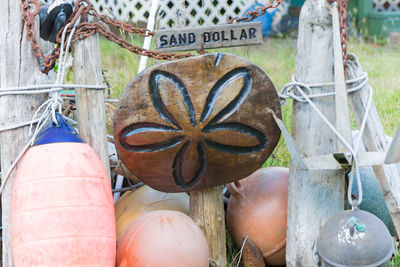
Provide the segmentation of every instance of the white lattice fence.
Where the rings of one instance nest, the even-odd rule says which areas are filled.
[[[161,6],[159,15],[160,17],[160,22],[159,24],[160,28],[170,27],[174,25],[176,27],[220,24],[228,21],[230,18],[239,16],[249,7],[255,2],[253,1],[237,1],[229,0],[225,1],[209,0],[189,1],[181,0],[183,1],[163,0]]]
[[[233,17],[241,16],[246,10],[256,2],[256,0],[161,0],[160,5],[157,22],[159,28],[179,27],[220,24],[225,22]],[[92,0],[92,4],[100,13],[109,15],[119,20],[128,21],[135,23],[142,22],[146,22],[149,15],[151,0]],[[258,2],[265,5],[269,0],[259,0]],[[283,5],[283,9],[287,9],[287,5]],[[43,0],[48,3],[51,0]]]
[[[400,11],[400,0],[374,0],[374,10],[380,12],[384,11],[395,12]]]

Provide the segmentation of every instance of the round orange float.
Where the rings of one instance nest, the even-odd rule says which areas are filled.
[[[227,189],[232,193],[228,203],[227,212],[227,220],[228,228],[236,246],[240,248],[242,239],[247,236],[260,250],[263,254],[265,262],[269,265],[285,265],[286,233],[287,211],[288,183],[288,178],[289,172],[288,168],[272,167],[268,168],[260,169],[245,179],[229,184]]]
[[[128,226],[137,218],[145,213],[156,210],[173,210],[182,212],[189,215],[190,211],[190,201],[189,196],[185,193],[166,193],[155,190],[148,186],[145,185],[136,190],[128,192],[121,196],[121,197],[115,204],[116,219],[117,235],[117,241],[119,242]]]
[[[208,267],[209,263],[208,259],[209,255],[208,245],[205,236],[197,225],[186,215],[180,212],[174,211],[159,210],[147,213],[135,220],[129,227],[120,241],[117,252],[117,259],[118,267],[174,267],[179,266],[202,267]]]
[[[81,141],[74,130],[58,115],[59,126],[53,123],[40,135],[36,145],[29,149],[19,164],[12,189],[11,216],[12,247],[15,267],[26,266],[107,266],[111,267],[115,265],[116,242],[114,209],[110,181],[101,161],[91,147]]]

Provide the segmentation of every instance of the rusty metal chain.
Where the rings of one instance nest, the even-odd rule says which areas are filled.
[[[35,55],[40,58],[44,58],[43,50],[40,47],[37,41],[34,29],[34,17],[39,13],[40,9],[40,4],[36,1],[31,4],[35,5],[33,10],[31,10],[29,1],[27,0],[21,0],[21,9],[23,18],[25,22],[25,24],[27,35],[28,40],[30,41]]]
[[[153,35],[154,33],[145,29],[135,27],[129,24],[114,20],[105,15],[99,15],[89,2],[89,0],[78,0],[75,4],[74,11],[67,22],[73,25],[80,16],[83,22],[79,23],[73,36],[71,42],[81,40],[96,33],[99,33],[109,40],[134,53],[151,57],[156,59],[171,60],[193,56],[189,53],[182,54],[168,53],[148,50],[132,44],[121,38],[112,32],[104,23],[113,25],[122,30],[132,33],[138,34],[145,37]],[[64,28],[61,29],[57,35],[57,42],[58,44],[50,54],[45,56],[42,49],[39,47],[34,30],[34,17],[38,14],[40,7],[37,0],[21,0],[22,13],[27,30],[27,37],[31,43],[35,55],[43,60],[44,69],[42,71],[47,74],[54,66],[59,56],[60,52],[61,34]],[[101,22],[85,22],[88,15],[92,15],[98,17]],[[30,3],[35,6],[34,11],[30,11]],[[67,33],[69,35],[72,29],[68,28]],[[67,38],[65,38],[66,43]]]
[[[160,60],[172,60],[194,56],[190,53],[167,53],[149,50],[132,44],[112,32],[107,25],[112,25],[121,30],[139,35],[145,37],[153,36],[154,32],[144,28],[139,28],[123,22],[113,19],[106,15],[100,15],[91,4],[89,0],[76,0],[74,10],[67,22],[73,25],[81,17],[81,22],[77,26],[72,38],[71,42],[82,40],[96,33],[103,35],[107,39],[134,53]],[[58,32],[56,40],[57,44],[51,53],[45,56],[37,41],[34,29],[34,17],[40,12],[40,6],[37,0],[21,0],[21,9],[27,32],[27,37],[31,44],[35,55],[43,60],[44,69],[42,71],[46,73],[53,69],[60,53],[61,34],[65,26]],[[267,9],[272,8],[276,8],[283,0],[271,0],[266,6],[257,8],[255,11],[249,11],[241,18],[233,18],[227,23],[246,21],[250,21],[257,17],[264,15]],[[99,22],[87,22],[88,14],[98,18]],[[71,26],[67,31],[67,35],[71,33]],[[31,5],[34,5],[34,9],[31,11]],[[68,38],[64,38],[66,43]]]
[[[344,65],[346,68],[347,64],[347,45],[348,47],[347,38],[347,33],[348,31],[347,26],[347,22],[348,6],[349,0],[330,0],[328,1],[331,5],[333,2],[337,2],[338,6],[339,15],[340,21],[341,44],[342,46],[342,53]]]
[[[228,21],[228,25],[229,24],[236,22],[238,23],[243,21],[247,21],[247,22],[251,21],[260,16],[263,16],[269,8],[276,8],[285,0],[270,0],[268,4],[265,6],[256,8],[255,10],[251,10],[245,13],[243,17],[241,18],[233,18]]]

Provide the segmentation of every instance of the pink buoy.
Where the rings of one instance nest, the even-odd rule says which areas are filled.
[[[186,214],[190,214],[190,197],[185,193],[166,193],[153,189],[146,185],[145,185],[134,191],[126,192],[115,204],[116,225],[117,233],[117,242],[119,242],[128,226],[137,218],[146,213],[156,210],[173,210],[182,212]]]
[[[159,210],[147,213],[138,218],[134,221],[130,225],[119,243],[117,254],[117,259],[118,267],[176,267],[180,266],[195,267],[209,267],[209,250],[206,238],[198,226],[188,216],[183,213],[175,211]]]
[[[12,248],[15,267],[26,266],[104,266],[111,267],[115,266],[116,243],[115,216],[110,181],[106,171],[101,161],[90,146],[82,142],[71,127],[58,115],[59,127],[53,123],[39,137],[36,145],[29,149],[19,164],[12,189],[11,220]]]

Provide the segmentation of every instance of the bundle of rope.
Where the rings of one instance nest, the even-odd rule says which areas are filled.
[[[360,145],[368,118],[372,104],[372,100],[373,93],[372,88],[366,86],[368,82],[368,74],[364,72],[363,75],[355,79],[345,81],[349,85],[359,83],[359,84],[346,90],[348,94],[358,92],[356,91],[365,89],[369,90],[369,95],[365,112],[354,147],[350,144],[345,139],[314,103],[312,99],[326,97],[331,97],[335,95],[335,92],[331,92],[318,94],[313,94],[312,88],[318,88],[336,85],[333,83],[307,84],[296,81],[295,76],[292,77],[292,81],[284,86],[279,94],[278,94],[284,104],[288,98],[303,103],[308,103],[315,112],[332,131],[350,153],[352,157],[351,172],[347,195],[348,201],[353,208],[357,207],[361,204],[363,196],[361,179],[360,175],[358,158]],[[305,166],[294,145],[294,142],[287,129],[282,122],[275,115],[274,117],[278,124],[288,145],[293,152],[292,157],[300,167],[305,168]],[[352,190],[354,175],[355,174],[359,194],[357,199],[352,200]]]
[[[6,88],[2,89],[0,96],[14,95],[44,94],[49,93],[49,99],[39,106],[34,115],[31,121],[24,122],[0,128],[0,132],[7,131],[30,125],[29,131],[30,139],[11,166],[3,178],[0,190],[0,194],[2,193],[7,182],[11,174],[27,150],[34,144],[37,137],[48,124],[52,120],[57,126],[58,124],[56,117],[57,112],[61,114],[63,101],[61,94],[61,90],[65,88],[82,88],[98,90],[103,90],[107,88],[105,86],[97,85],[64,84],[63,83],[66,71],[72,64],[72,57],[68,57],[68,53],[73,35],[79,23],[79,18],[74,24],[68,23],[64,28],[61,36],[62,40],[60,48],[59,67],[56,79],[54,84],[35,85],[29,86]],[[69,117],[62,116],[67,120],[72,121]],[[67,31],[73,32],[67,37]],[[64,43],[66,44],[64,48]]]

